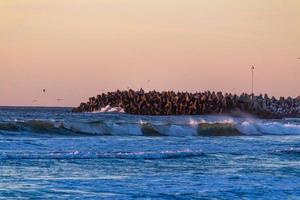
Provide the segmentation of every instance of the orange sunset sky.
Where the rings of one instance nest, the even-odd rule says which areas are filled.
[[[137,89],[141,87],[146,89],[195,91],[212,90],[237,93],[251,91],[251,65],[255,65],[255,93],[266,93],[277,96],[300,96],[300,34],[300,0],[186,0],[182,1],[168,0],[0,0],[0,105],[75,106],[89,97],[105,91],[130,88]],[[59,97],[64,101],[56,101]],[[41,91],[46,88],[46,94]]]

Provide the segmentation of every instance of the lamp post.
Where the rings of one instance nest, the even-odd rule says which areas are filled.
[[[252,74],[252,82],[251,87],[252,91],[251,89],[252,92],[251,94],[252,98],[253,101],[254,96],[254,68],[253,64],[251,68]]]

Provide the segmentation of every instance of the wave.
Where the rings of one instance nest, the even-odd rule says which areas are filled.
[[[217,122],[217,123],[210,124],[212,123],[200,123],[198,127],[198,134],[202,136],[238,136],[243,135],[233,123],[221,123]]]
[[[187,158],[197,157],[204,156],[204,153],[201,151],[186,149],[185,150],[169,151],[160,151],[154,152],[156,151],[138,152],[106,152],[102,153],[88,152],[81,152],[77,151],[71,152],[51,152],[47,153],[25,152],[0,152],[0,160],[8,160],[19,159],[17,160],[26,159],[142,159],[149,160],[164,159]]]
[[[105,107],[101,108],[101,110],[92,112],[90,113],[125,113],[124,109],[120,107],[112,107],[108,105]]]
[[[287,121],[276,121],[253,119],[234,119],[232,118],[215,120],[206,120],[202,119],[198,120],[186,118],[181,120],[164,120],[166,119],[153,120],[153,118],[146,118],[147,120],[128,120],[113,118],[114,119],[85,120],[87,121],[77,120],[74,119],[69,121],[57,120],[38,120],[16,121],[0,122],[0,134],[4,135],[8,133],[26,133],[68,135],[83,135],[93,136],[118,135],[139,136],[141,135],[154,137],[161,136],[175,136],[179,137],[190,136],[231,136],[254,135],[283,135],[300,134],[300,124],[295,122]]]
[[[300,148],[296,148],[292,147],[291,148],[279,150],[277,150],[271,153],[276,154],[280,154],[278,155],[282,154],[286,154],[295,155],[299,156],[300,154]]]

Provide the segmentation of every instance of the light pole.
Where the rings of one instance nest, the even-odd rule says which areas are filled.
[[[252,90],[251,96],[252,94],[252,101],[254,97],[254,90],[253,92],[254,88],[254,68],[253,64],[251,68],[252,74],[252,83],[251,87],[252,85],[252,89],[251,92]]]

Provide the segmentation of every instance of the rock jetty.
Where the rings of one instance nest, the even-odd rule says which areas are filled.
[[[130,89],[123,91],[118,90],[114,92],[103,93],[94,97],[90,97],[88,102],[84,103],[81,103],[79,107],[73,109],[73,112],[90,112],[99,111],[106,107],[119,108],[130,114],[145,115],[193,115],[216,114],[248,113],[263,118],[300,117],[300,97],[294,98],[290,97],[286,98],[282,97],[278,99],[274,97],[269,98],[267,94],[263,95],[253,96],[249,94],[243,93],[239,95],[228,93],[206,91],[193,93],[187,92],[183,92],[165,91],[161,92],[153,91],[146,92],[142,89],[135,91]]]

